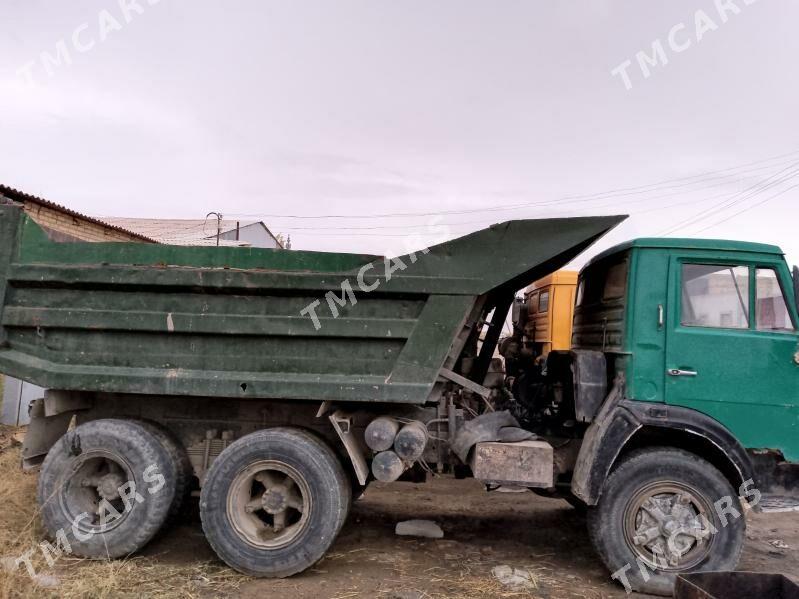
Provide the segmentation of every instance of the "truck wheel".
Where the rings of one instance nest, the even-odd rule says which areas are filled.
[[[617,580],[623,583],[625,576],[634,591],[671,596],[676,574],[693,571],[711,571],[733,570],[738,563],[745,535],[745,518],[736,492],[723,475],[709,463],[693,454],[678,449],[659,447],[641,449],[630,454],[612,473],[607,480],[599,504],[588,511],[588,526],[591,539],[602,560]],[[724,514],[724,508],[730,505],[730,513]]]
[[[183,507],[187,501],[191,491],[191,482],[194,472],[191,462],[186,449],[170,430],[158,423],[150,421],[137,421],[148,429],[157,438],[170,454],[171,459],[176,466],[175,491],[174,498],[169,510],[166,523],[168,525],[174,523],[180,515]]]
[[[260,577],[287,577],[307,569],[321,559],[338,534],[345,521],[351,502],[350,481],[332,449],[312,434],[298,429],[274,428],[253,433],[234,442],[216,458],[209,471],[201,492],[200,511],[206,537],[218,556],[233,568],[245,574]]]
[[[144,546],[158,531],[166,520],[175,495],[176,466],[168,451],[148,427],[134,421],[103,419],[82,424],[64,435],[48,452],[41,469],[37,493],[44,527],[50,537],[63,542],[65,536],[72,554],[82,557],[99,558],[115,558],[129,555]]]

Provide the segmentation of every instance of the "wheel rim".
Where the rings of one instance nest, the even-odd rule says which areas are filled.
[[[227,501],[227,515],[238,535],[252,546],[261,549],[276,549],[288,545],[300,535],[307,525],[311,507],[311,494],[305,478],[295,469],[287,464],[272,460],[264,460],[252,464],[237,474],[231,485]]]
[[[667,571],[683,571],[696,567],[710,554],[714,538],[711,532],[712,505],[697,489],[683,483],[672,481],[662,481],[645,486],[633,496],[625,508],[624,525],[625,541],[636,556],[654,568]]]
[[[76,458],[59,491],[59,501],[73,527],[84,532],[106,532],[120,525],[128,516],[135,502],[128,501],[129,508],[119,491],[129,482],[134,480],[130,465],[121,457],[105,451],[90,451],[82,454]],[[125,494],[132,495],[135,487],[131,487]],[[81,515],[88,514],[88,518]]]

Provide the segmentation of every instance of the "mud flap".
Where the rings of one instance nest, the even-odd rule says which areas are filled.
[[[329,416],[330,421],[343,444],[350,458],[358,482],[361,486],[365,486],[368,478],[369,470],[364,453],[364,449],[352,432],[352,428],[351,415],[342,412],[339,410]]]
[[[30,406],[30,423],[24,438],[22,450],[23,471],[32,471],[39,467],[50,449],[67,431],[74,415],[75,411],[67,411],[49,416],[45,415],[45,402],[44,397],[33,401]]]
[[[597,505],[604,481],[612,464],[626,442],[642,425],[625,409],[618,405],[623,397],[624,379],[619,376],[587,431],[579,453],[571,484],[572,493],[588,505]]]

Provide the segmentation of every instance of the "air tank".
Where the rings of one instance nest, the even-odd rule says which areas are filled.
[[[399,457],[406,462],[413,462],[420,458],[424,452],[428,437],[428,433],[425,425],[417,421],[406,423],[395,437],[394,444],[394,450]]]
[[[372,473],[378,481],[385,482],[392,482],[396,480],[401,476],[405,469],[405,465],[397,454],[393,451],[384,451],[379,453],[373,458],[372,465]]]
[[[399,423],[394,418],[384,416],[373,419],[366,428],[365,433],[365,441],[367,446],[374,451],[379,452],[391,449],[394,443],[395,439],[400,427]]]

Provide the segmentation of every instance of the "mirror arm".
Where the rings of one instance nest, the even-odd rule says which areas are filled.
[[[794,295],[794,299],[797,310],[799,313],[799,266],[794,266],[792,272],[793,285]]]

